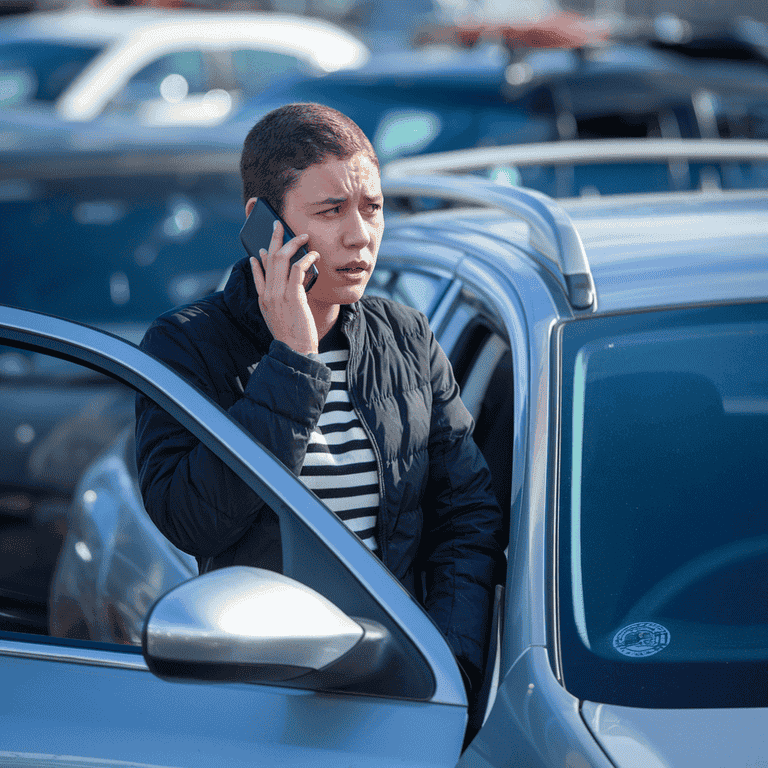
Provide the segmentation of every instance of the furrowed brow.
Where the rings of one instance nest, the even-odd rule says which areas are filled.
[[[346,202],[346,198],[327,198],[324,200],[309,204],[312,206],[331,205],[338,205],[342,203]]]

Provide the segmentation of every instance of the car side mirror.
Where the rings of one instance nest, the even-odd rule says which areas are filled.
[[[267,570],[242,566],[234,566],[208,573],[180,584],[160,598],[150,610],[145,621],[142,641],[144,658],[150,670],[162,679],[179,680],[275,683],[305,688],[328,688],[343,687],[384,677],[393,662],[394,643],[388,630],[377,622],[350,618],[323,596],[295,580]]]

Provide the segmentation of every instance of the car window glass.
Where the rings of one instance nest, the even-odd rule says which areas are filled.
[[[374,271],[366,289],[366,295],[386,297],[415,308],[421,311],[429,317],[433,312],[449,283],[448,277],[432,273],[377,267]]]
[[[28,99],[46,102],[54,102],[100,51],[102,47],[95,45],[78,45],[48,41],[33,41],[15,42],[5,41],[0,47],[0,105],[9,106]]]
[[[0,559],[0,630],[60,637],[139,644],[135,613],[148,607],[137,603],[119,608],[103,603],[98,593],[113,573],[99,570],[118,533],[130,534],[119,526],[116,499],[105,486],[77,485],[84,471],[133,421],[133,392],[120,383],[81,366],[39,353],[0,346],[0,452],[0,519],[3,555]],[[136,584],[139,573],[125,574],[125,585]],[[112,476],[123,485],[129,478],[118,473]],[[69,536],[69,552],[61,549]]]
[[[120,323],[127,334],[130,324],[143,327],[163,311],[213,291],[240,250],[238,234],[242,221],[241,193],[236,174],[117,176],[84,175],[64,180],[36,178],[33,169],[27,169],[28,178],[0,184],[0,239],[3,243],[3,279],[0,283],[0,303],[41,311],[105,327]],[[42,271],[39,262],[29,257],[32,252],[46,264]]]
[[[387,112],[382,116],[372,141],[376,153],[382,162],[393,159],[405,153],[414,154],[427,148],[440,133],[442,129],[442,125],[439,115],[429,111],[393,110]]]
[[[477,146],[499,146],[556,140],[557,136],[554,114],[548,115],[540,115],[516,106],[504,104],[490,108],[478,110],[478,137]]]
[[[509,340],[500,321],[495,319],[491,307],[480,297],[465,288],[461,298],[439,338],[451,361],[464,403],[475,421],[474,437],[490,468],[496,497],[507,521],[511,502],[512,457],[514,406],[514,374]]]
[[[663,686],[670,706],[756,706],[754,684],[733,688],[734,679],[758,681],[749,670],[764,669],[768,652],[768,593],[764,576],[768,558],[768,527],[765,512],[765,452],[768,447],[768,390],[762,364],[768,339],[766,304],[686,310],[650,318],[646,315],[570,324],[564,328],[563,449],[560,523],[564,672],[570,691],[583,698],[643,707],[652,689]]]
[[[253,49],[240,49],[232,51],[233,80],[244,96],[249,97],[257,95],[281,78],[310,71],[310,66],[296,56],[276,52]]]
[[[21,632],[73,640],[139,646],[144,618],[153,602],[178,583],[198,575],[197,559],[179,550],[157,528],[145,510],[140,492],[135,450],[135,391],[112,377],[49,355],[0,345],[0,437],[3,445],[0,466],[0,519],[3,553],[0,566],[0,631]],[[294,555],[300,548],[305,556],[316,546],[309,535],[299,529],[283,531],[285,539],[283,566],[287,573],[302,571]],[[163,408],[156,409],[170,430],[179,428]],[[315,568],[330,557],[319,553],[312,558]]]
[[[157,59],[140,70],[130,79],[129,85],[135,92],[138,87],[147,89],[148,97],[157,97],[162,83],[168,76],[181,76],[186,81],[189,93],[197,93],[206,92],[209,78],[206,60],[201,52],[196,50],[180,51],[167,54]]]

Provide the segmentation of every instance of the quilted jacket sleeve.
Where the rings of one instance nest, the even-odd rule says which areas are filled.
[[[425,607],[446,636],[474,688],[479,685],[490,623],[494,587],[504,555],[501,511],[493,493],[489,469],[483,456],[472,438],[473,422],[460,397],[450,364],[433,336],[429,353],[433,398],[430,437],[430,474],[424,500],[425,519],[433,522],[424,532],[424,554],[426,581]]]
[[[216,456],[158,406],[140,394],[136,403],[136,439],[140,486],[147,512],[164,535],[177,547],[200,558],[215,556],[239,540],[258,519],[265,506],[262,500]],[[280,342],[274,341],[250,377],[242,396],[228,408],[228,413],[297,475],[303,463],[309,436],[322,410],[330,385],[330,370],[318,361],[296,353]],[[161,319],[150,328],[142,342],[142,348],[167,363],[216,402],[222,403],[221,393],[216,387],[222,380],[222,372],[209,370],[207,361],[223,358],[207,354],[171,321]]]

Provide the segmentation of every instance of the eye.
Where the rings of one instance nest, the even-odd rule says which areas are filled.
[[[323,215],[332,214],[336,215],[336,214],[340,213],[341,209],[341,205],[340,205],[335,206],[335,207],[321,211],[320,214]]]

